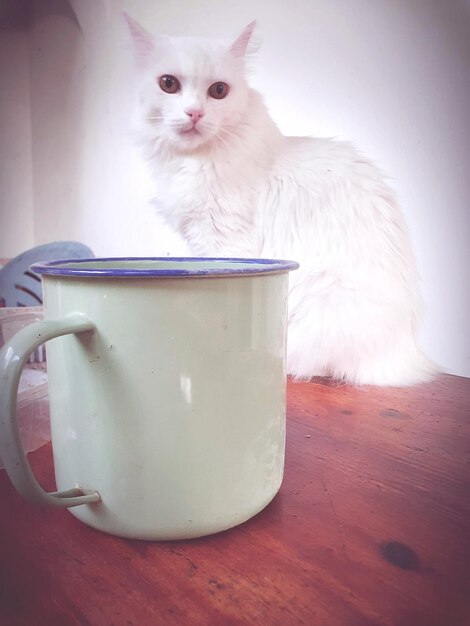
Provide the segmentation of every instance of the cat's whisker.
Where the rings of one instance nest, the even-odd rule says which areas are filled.
[[[239,139],[239,135],[236,133],[227,129],[223,129],[223,130],[217,133],[216,132],[216,137],[225,145],[229,145],[229,139]]]
[[[155,156],[157,154],[160,142],[160,138],[158,136],[154,141],[151,149],[149,157],[151,158]]]
[[[215,136],[217,140],[224,145],[228,145],[224,138],[218,133],[216,133]]]
[[[216,123],[215,123],[208,120],[204,122],[203,131],[219,140],[219,141],[225,145],[229,145],[228,139],[233,138],[238,138],[238,135],[233,130],[226,128],[220,129]]]
[[[184,121],[185,120],[178,116],[170,116],[156,115],[152,115],[150,116],[146,116],[147,121],[155,121],[164,122],[168,124],[169,125],[179,125],[183,123]]]
[[[231,132],[227,132],[226,129],[223,130],[216,133],[215,132],[215,136],[222,144],[226,145],[230,145],[229,139],[237,139],[238,137],[237,133]]]

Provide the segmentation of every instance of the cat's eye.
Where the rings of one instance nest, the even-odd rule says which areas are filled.
[[[172,94],[179,92],[181,87],[180,83],[177,78],[171,75],[162,75],[159,80],[159,85],[162,90],[167,93]]]
[[[226,97],[229,91],[229,86],[224,82],[215,82],[209,87],[208,92],[209,96],[216,99],[222,99]]]

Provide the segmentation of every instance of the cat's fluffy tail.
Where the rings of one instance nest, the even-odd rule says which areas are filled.
[[[404,348],[394,347],[389,350],[379,350],[375,357],[370,356],[358,362],[353,370],[343,367],[341,363],[332,368],[332,376],[345,380],[354,384],[363,385],[368,384],[380,386],[409,386],[431,381],[436,376],[437,368],[414,344]]]
[[[423,355],[417,344],[415,315],[410,303],[397,312],[380,300],[374,305],[371,300],[365,303],[365,296],[357,298],[343,290],[336,293],[332,288],[321,294],[308,293],[302,288],[303,297],[291,291],[291,309],[288,333],[288,347],[287,372],[296,379],[309,379],[316,376],[329,376],[342,381],[358,385],[397,386],[410,386],[428,381],[437,375],[438,368]]]
[[[316,376],[328,376],[344,382],[357,385],[396,386],[409,386],[431,381],[438,374],[438,368],[414,345],[402,347],[381,348],[377,347],[375,356],[369,349],[362,356],[355,350],[345,350],[342,355],[337,354],[333,357],[324,358],[322,347],[318,350],[313,345],[306,351],[305,340],[300,350],[290,341],[289,345],[287,367],[287,371],[296,380],[308,380]]]

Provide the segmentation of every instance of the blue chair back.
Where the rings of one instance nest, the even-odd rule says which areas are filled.
[[[30,267],[33,263],[45,261],[78,258],[93,258],[94,254],[89,247],[77,242],[54,242],[35,247],[17,256],[0,269],[0,306],[9,307],[38,306],[42,304],[42,288],[40,276],[31,271]]]

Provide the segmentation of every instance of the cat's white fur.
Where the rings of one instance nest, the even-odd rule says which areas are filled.
[[[251,23],[234,43],[191,38],[153,37],[127,15],[127,21],[134,40],[141,73],[138,111],[139,133],[156,180],[158,213],[188,242],[192,254],[199,256],[236,256],[290,258],[300,262],[300,269],[290,275],[288,347],[288,372],[299,379],[326,375],[357,384],[410,385],[430,379],[435,369],[416,346],[421,306],[416,268],[404,221],[392,191],[377,168],[348,144],[333,140],[283,136],[271,119],[260,95],[248,86],[245,77],[245,53],[253,28]],[[181,84],[181,91],[170,95],[159,88],[158,79],[165,74],[176,76]],[[208,86],[219,80],[231,86],[227,97],[218,101],[208,95]],[[204,114],[194,127],[186,112],[195,110]]]

